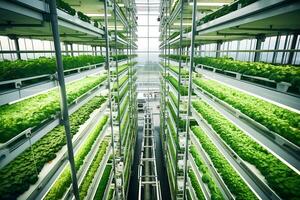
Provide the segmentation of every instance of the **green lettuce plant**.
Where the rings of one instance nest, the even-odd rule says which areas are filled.
[[[268,184],[277,194],[283,198],[290,199],[295,199],[300,198],[300,191],[296,189],[300,186],[300,176],[277,158],[256,142],[249,136],[229,121],[219,113],[206,103],[200,100],[195,100],[192,104],[195,109],[212,127],[216,132],[222,139],[226,143],[244,160],[255,166],[267,180]]]

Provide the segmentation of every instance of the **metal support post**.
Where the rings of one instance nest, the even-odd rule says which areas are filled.
[[[279,33],[278,34],[276,37],[275,45],[274,50],[278,50],[279,49],[280,39],[281,37]],[[278,52],[276,51],[274,51],[272,59],[272,63],[276,63]]]
[[[179,50],[179,57],[178,76],[178,88],[182,87],[181,86],[181,77],[182,59],[182,55],[183,47],[182,49],[183,35],[183,12],[184,0],[181,0],[180,3],[180,25]],[[179,138],[180,118],[180,107],[181,95],[179,91],[177,94],[177,106],[178,104],[177,113],[177,118],[178,120],[176,122],[176,132],[177,138]],[[175,176],[176,184],[175,182],[176,188],[176,193],[178,193],[178,180],[177,182],[178,176],[178,167],[176,167],[176,172]],[[178,148],[176,151],[176,162],[178,165]]]
[[[64,43],[65,47],[66,56],[67,55],[69,55],[68,44],[69,43]]]
[[[291,48],[289,49],[294,50],[295,50],[296,45],[297,43],[298,35],[299,34],[295,33],[294,32],[293,37],[291,44]],[[292,50],[289,54],[289,55],[288,59],[287,64],[292,64],[293,59],[295,52],[293,51]]]
[[[114,21],[114,27],[115,35],[114,39],[115,45],[115,51],[114,51],[116,58],[115,62],[116,72],[116,76],[117,88],[119,88],[119,83],[118,66],[118,56],[117,33],[117,19],[116,21],[117,15],[116,6],[116,1],[114,1],[114,16],[115,14]],[[119,118],[118,116],[118,120],[119,138],[119,155],[122,159],[122,142],[121,125],[120,106],[119,89],[117,91],[117,97],[118,95],[117,102],[117,111]]]
[[[239,56],[240,44],[240,40],[238,40],[237,43],[237,51],[235,57],[236,61],[237,60]]]
[[[106,67],[108,71],[108,82],[109,100],[110,118],[111,136],[111,140],[113,159],[113,168],[114,176],[115,194],[116,194],[114,198],[119,199],[117,190],[116,175],[116,163],[115,156],[114,137],[113,125],[112,112],[112,108],[111,85],[111,81],[110,77],[111,73],[110,74],[109,52],[109,44],[108,29],[108,25],[107,6],[108,0],[104,0],[104,8],[105,24],[105,28],[104,26],[105,32],[105,45],[106,49],[105,54],[105,61]]]
[[[191,45],[190,61],[189,72],[189,76],[188,95],[188,103],[187,114],[186,133],[185,149],[184,162],[184,181],[183,194],[183,198],[186,199],[186,191],[188,163],[187,164],[188,158],[188,153],[189,133],[190,120],[191,110],[191,104],[192,84],[192,71],[194,67],[194,48],[195,44],[196,24],[196,20],[197,4],[197,0],[193,0],[192,20]]]
[[[282,49],[286,50],[288,45],[289,39],[289,35],[287,34],[285,35],[284,48]],[[282,55],[281,60],[281,64],[284,64],[285,58],[287,52],[283,52]]]
[[[97,47],[98,46],[93,47],[95,48],[95,56],[98,56]]]
[[[70,44],[71,56],[74,56],[73,48],[73,44],[71,42]]]
[[[16,37],[12,40],[14,40],[15,46],[17,53],[16,52],[17,56],[17,59],[20,60],[21,60],[21,56],[19,44],[19,40],[17,39],[20,39]]]
[[[261,50],[262,42],[264,42],[266,38],[265,35],[259,35],[256,37],[257,43],[256,41],[256,46],[255,50]],[[260,60],[261,52],[255,52],[254,57],[254,62],[258,62]]]
[[[94,47],[96,46],[91,46],[92,50],[91,52],[93,57],[95,54],[95,52]]]
[[[20,60],[21,58],[20,50],[19,43],[18,39],[20,38],[16,37],[16,35],[8,35],[8,38],[14,41],[16,51],[17,59]],[[8,42],[10,45],[9,41]]]
[[[222,42],[223,41],[217,41],[217,44],[216,49],[217,47],[216,52],[216,58],[219,58],[220,57],[220,53]]]
[[[51,25],[53,36],[55,50],[57,69],[58,80],[60,88],[61,103],[62,109],[62,121],[64,125],[65,129],[67,146],[68,152],[68,157],[70,164],[71,174],[72,178],[72,182],[73,192],[76,200],[79,200],[79,193],[77,179],[76,174],[76,170],[75,166],[73,149],[72,140],[70,129],[69,118],[68,107],[66,91],[64,76],[63,67],[62,57],[61,52],[60,39],[58,27],[56,0],[50,0],[49,2],[50,16]]]
[[[164,106],[162,107],[164,107],[163,112],[163,134],[165,138],[166,122],[165,124],[166,120],[166,83],[167,69],[166,64],[167,66],[167,59],[165,56],[164,61],[164,77],[163,81],[164,79],[163,85],[164,83],[164,98],[163,102]],[[165,28],[164,32],[165,30],[164,39],[165,43],[164,48],[164,53],[166,57],[167,53],[167,31]],[[167,7],[168,6],[164,5],[164,8],[167,9]],[[167,12],[165,12],[166,14],[167,17]],[[163,3],[165,4],[165,0]]]

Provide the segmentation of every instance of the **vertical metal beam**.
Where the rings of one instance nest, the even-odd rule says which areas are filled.
[[[277,34],[275,44],[274,50],[278,50],[279,48],[280,40],[281,36],[278,32],[278,36]],[[274,51],[272,59],[272,62],[273,64],[276,63],[278,52],[276,51]]]
[[[184,1],[182,0],[180,0],[180,29],[179,46],[180,46],[179,51],[179,60],[178,77],[178,88],[180,88],[181,82],[181,77],[182,59],[182,55],[183,49],[182,45],[183,39],[183,11]],[[179,91],[178,93],[177,99],[178,101],[178,110],[177,117],[179,120],[180,115],[180,98],[181,96]],[[177,122],[177,137],[179,137],[179,121],[178,119]],[[177,156],[177,150],[176,152],[176,158]]]
[[[94,50],[95,56],[98,56],[97,47],[98,46],[94,46]]]
[[[11,51],[12,51],[10,39],[8,37],[7,39],[10,52]],[[13,60],[13,55],[14,54],[10,53],[11,60]]]
[[[117,104],[118,121],[119,141],[119,155],[121,159],[122,157],[122,140],[121,125],[120,106],[119,89],[119,84],[118,59],[118,48],[117,41],[118,43],[117,36],[117,13],[116,6],[117,8],[116,1],[117,0],[114,0],[114,27],[115,35],[114,39],[115,45],[115,52],[116,61],[115,59],[116,74],[117,90]],[[122,178],[122,186],[124,181]],[[123,190],[125,189],[124,187]]]
[[[284,48],[282,49],[286,50],[287,48],[287,47],[289,36],[290,35],[286,34],[284,44]],[[285,59],[286,52],[282,52],[281,64],[283,64]]]
[[[240,44],[240,40],[238,40],[237,43],[237,51],[235,57],[236,61],[237,60],[239,56]]]
[[[10,38],[13,40],[14,40],[15,46],[17,53],[16,51],[17,59],[20,60],[21,60],[21,56],[19,44],[19,38],[15,37]]]
[[[182,0],[180,0],[180,28],[179,47],[179,57],[178,76],[178,88],[180,88],[181,84],[181,77],[182,59],[182,53],[183,49],[182,45],[183,39],[183,11],[184,1]],[[178,105],[177,112],[176,131],[177,138],[179,138],[180,118],[180,105],[181,95],[179,91],[177,94],[177,107]],[[177,175],[178,174],[177,172],[178,168],[176,166],[176,171],[175,178],[176,182],[175,183],[176,189],[176,193],[178,192]],[[176,162],[178,165],[178,149],[176,149]]]
[[[195,44],[196,24],[196,20],[197,4],[197,0],[193,0],[192,20],[191,45],[190,61],[189,72],[189,76],[188,95],[188,103],[187,114],[186,133],[185,150],[185,154],[184,161],[185,159],[184,168],[184,181],[183,194],[183,198],[186,199],[186,190],[187,178],[187,174],[188,162],[187,164],[188,158],[188,153],[189,133],[190,120],[191,110],[191,105],[192,85],[192,74],[194,62],[194,48]]]
[[[261,50],[262,44],[262,42],[264,42],[266,37],[263,35],[258,35],[256,38],[257,42],[256,40],[256,45],[255,50]],[[258,62],[260,60],[261,52],[255,52],[254,57],[254,62]]]
[[[110,118],[111,136],[111,143],[112,147],[113,161],[114,181],[115,189],[115,198],[118,199],[119,199],[118,194],[118,192],[116,180],[116,163],[115,156],[114,137],[113,125],[112,112],[112,106],[111,87],[110,69],[109,56],[110,56],[109,51],[109,46],[108,27],[108,23],[107,8],[108,0],[104,0],[104,12],[105,28],[104,26],[105,32],[105,59],[106,67],[108,71],[108,82],[109,100]]]
[[[70,44],[71,56],[74,56],[73,45],[71,42]]]
[[[295,50],[296,45],[297,41],[298,35],[299,34],[295,33],[294,32],[293,37],[291,44],[291,48],[289,49],[294,50]],[[288,53],[290,54],[289,55],[288,59],[287,64],[292,64],[293,58],[295,53],[296,52],[292,51]]]
[[[33,53],[32,53],[34,60],[35,58],[34,48],[33,39],[30,39],[31,41],[31,42]]]
[[[62,121],[64,125],[65,129],[67,146],[68,152],[68,157],[70,164],[71,174],[72,178],[72,182],[73,192],[76,200],[79,200],[79,193],[76,172],[73,149],[72,140],[70,129],[69,118],[68,107],[66,90],[63,69],[63,65],[61,52],[60,39],[58,27],[57,13],[56,6],[56,0],[50,0],[49,3],[50,14],[50,18],[53,36],[55,50],[57,69],[58,80],[60,88],[61,103],[62,109]]]
[[[219,58],[220,57],[220,53],[222,42],[223,41],[217,41],[216,52],[216,58]]]
[[[69,55],[68,44],[69,43],[64,43],[65,47],[66,56],[67,55]]]

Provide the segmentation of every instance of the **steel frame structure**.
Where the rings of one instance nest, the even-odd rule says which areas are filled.
[[[263,20],[264,17],[273,17],[286,12],[295,12],[291,10],[299,10],[299,2],[285,2],[280,0],[272,2],[256,2],[235,11],[208,23],[197,24],[197,11],[201,10],[201,6],[197,5],[197,0],[191,2],[191,28],[187,33],[183,28],[183,21],[182,17],[183,13],[184,1],[178,1],[172,8],[171,14],[166,8],[167,3],[171,8],[169,1],[161,1],[160,22],[161,42],[160,46],[162,58],[162,95],[161,128],[164,132],[162,137],[164,141],[164,146],[168,146],[167,141],[168,127],[165,120],[172,117],[166,105],[167,100],[171,102],[171,107],[176,110],[177,119],[172,120],[176,122],[177,137],[183,136],[184,140],[184,164],[183,199],[187,199],[187,190],[195,199],[196,197],[187,174],[193,160],[189,162],[189,147],[190,143],[195,144],[195,141],[190,141],[190,121],[195,119],[195,114],[191,113],[192,106],[191,104],[192,94],[196,87],[193,83],[192,78],[196,67],[196,73],[203,72],[197,68],[204,66],[194,66],[194,58],[198,53],[207,52],[211,52],[216,53],[216,57],[220,57],[222,53],[234,52],[241,53],[246,52],[250,54],[253,53],[256,61],[259,61],[263,52],[274,52],[272,60],[276,59],[277,52],[289,53],[289,56],[284,57],[290,65],[295,59],[295,55],[300,51],[296,42],[298,32],[297,25],[294,31],[285,29],[280,30],[275,28],[271,30],[257,29],[249,30],[251,34],[236,34],[229,31],[226,36],[227,38],[222,39],[221,32],[236,22],[236,29],[239,28],[238,22],[242,24],[247,22],[255,24],[256,20]],[[262,49],[261,44],[264,40],[264,37],[261,38],[257,37],[262,31],[268,36],[278,35],[287,31],[294,34],[291,49],[279,49],[277,40],[275,49],[270,49],[270,44],[268,49]],[[184,84],[182,80],[182,68],[185,67],[188,73],[188,94],[186,98],[181,96],[179,91],[181,86]],[[177,106],[173,103],[172,97],[168,93],[177,90],[164,78],[170,75],[178,81]],[[256,50],[248,49],[240,49],[239,40],[253,38],[259,42],[255,46]],[[179,56],[185,55],[189,58],[189,62],[185,63],[182,58],[173,60],[168,57],[171,51]],[[186,120],[186,125],[184,134],[180,133],[178,121],[182,119]],[[218,44],[215,50],[202,50],[201,45],[210,44],[214,44]],[[229,42],[231,41],[238,41],[237,50],[231,49],[231,45],[220,45],[224,42]],[[180,112],[182,103],[184,100],[187,104],[187,114],[182,116]],[[178,66],[178,70],[176,74],[169,68],[170,60]],[[268,189],[270,194],[268,198],[279,199],[278,195],[273,191]],[[178,35],[172,38],[169,30],[177,29]],[[173,191],[172,199],[182,199],[178,195],[177,191]],[[254,7],[259,10],[266,10],[263,17],[261,12],[257,14],[253,9]],[[258,188],[256,195],[265,197],[266,193],[262,192]],[[211,35],[215,33],[220,39],[213,40]],[[178,23],[179,31],[173,24],[176,19]],[[276,11],[272,11],[270,4],[276,7]],[[176,153],[176,163],[178,164],[180,159]],[[228,189],[224,188],[227,192],[226,197],[230,198],[230,193],[228,197]],[[165,153],[169,154],[168,148],[165,148]],[[165,165],[170,165],[167,160]],[[251,17],[247,18],[250,12]],[[272,33],[265,33],[270,30]],[[258,33],[253,33],[258,30]],[[198,93],[195,94],[199,97]]]
[[[65,127],[67,142],[68,158],[71,166],[72,184],[72,197],[79,200],[78,181],[76,175],[77,173],[75,167],[74,156],[71,136],[70,132],[69,117],[62,58],[63,53],[71,54],[85,52],[91,52],[95,56],[99,53],[96,46],[100,46],[100,53],[102,56],[102,47],[105,46],[105,67],[108,72],[108,79],[107,83],[109,98],[110,120],[111,146],[112,145],[113,164],[112,183],[114,183],[114,196],[118,199],[126,199],[130,177],[131,167],[137,129],[136,94],[135,78],[136,74],[135,63],[131,56],[136,48],[136,33],[135,2],[132,0],[126,2],[125,9],[128,17],[123,15],[116,1],[104,1],[104,28],[96,28],[90,25],[80,25],[81,21],[77,20],[72,21],[70,16],[57,9],[55,0],[48,0],[49,10],[42,10],[48,6],[43,6],[44,2],[40,1],[36,4],[31,6],[26,1],[20,0],[13,3],[11,2],[1,1],[0,9],[9,10],[9,12],[15,12],[19,14],[24,14],[39,20],[46,20],[40,17],[38,12],[45,12],[45,16],[49,14],[49,20],[52,32],[47,34],[41,33],[40,35],[32,34],[28,35],[16,34],[16,37],[10,38],[15,42],[16,50],[0,51],[0,53],[16,53],[19,60],[21,57],[20,53],[55,53],[57,64],[57,79],[60,93],[62,114],[60,120]],[[128,91],[129,101],[126,106],[129,107],[125,112],[129,110],[128,119],[125,126],[122,126],[125,123],[120,116],[120,108],[121,104],[118,90],[116,95],[111,92],[113,84],[117,84],[119,90],[119,76],[123,78],[124,74],[118,72],[120,60],[113,63],[109,58],[112,52],[112,46],[114,49],[114,55],[118,56],[118,50],[126,48],[128,57],[127,62],[128,68],[125,74],[129,77],[127,82],[128,86]],[[66,38],[71,35],[61,34],[59,29],[66,24],[69,29],[86,32],[85,35],[92,34],[97,36],[87,37],[81,41],[73,41],[77,43],[92,45],[92,51],[74,51],[71,39],[66,42]],[[55,48],[50,50],[20,50],[18,38],[23,37],[42,39],[41,38],[53,39]],[[108,13],[110,9],[108,4],[113,4],[114,18],[114,28],[115,34],[109,34]],[[117,28],[117,20],[120,20],[126,28],[126,32],[128,41],[122,40],[116,33],[120,31]],[[61,46],[60,37],[65,43],[66,47],[65,51],[61,51]],[[114,107],[117,107],[118,119],[114,119]],[[116,73],[116,80],[111,76],[114,69]],[[126,170],[120,169],[123,162]],[[119,178],[121,178],[121,185],[118,185]],[[61,20],[67,21],[63,26]],[[125,145],[129,150],[121,148]],[[40,77],[31,77],[28,79],[34,79]],[[21,10],[26,11],[25,13],[19,12]],[[15,25],[15,27],[21,27],[21,25]],[[32,7],[36,8],[31,12]],[[9,27],[14,28],[14,24]],[[32,27],[36,27],[33,25],[27,25]],[[69,45],[71,45],[71,49],[69,51]],[[120,128],[124,127],[124,131]],[[101,38],[101,41],[96,39]],[[25,81],[23,79],[18,81]],[[77,104],[79,106],[84,104]],[[123,141],[122,136],[125,138]],[[19,8],[14,10],[13,8]]]
[[[142,143],[142,151],[138,170],[139,178],[138,176],[139,184],[139,189],[138,198],[139,200],[146,199],[153,199],[158,200],[162,199],[161,195],[161,191],[160,184],[158,180],[155,151],[155,140],[153,122],[153,117],[151,112],[148,106],[146,106],[146,110],[144,116],[143,140]]]

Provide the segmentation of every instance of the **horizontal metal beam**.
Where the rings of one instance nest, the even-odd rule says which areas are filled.
[[[242,27],[236,26],[238,27],[233,27],[229,29],[235,30],[239,30],[254,31],[268,31],[283,32],[290,32],[295,33],[300,32],[300,29],[283,28],[273,28],[271,25],[270,28],[258,28],[246,27]]]

